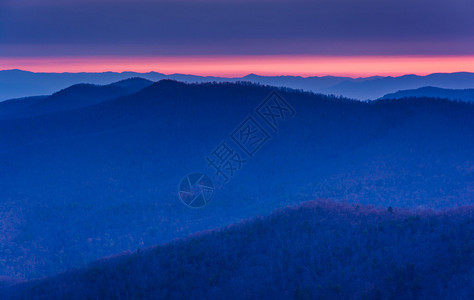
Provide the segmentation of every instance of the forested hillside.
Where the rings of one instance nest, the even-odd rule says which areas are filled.
[[[474,274],[473,207],[463,207],[438,213],[431,211],[411,212],[407,210],[390,209],[378,209],[371,206],[365,206],[313,201],[278,211],[267,217],[260,217],[218,230],[199,233],[181,240],[104,259],[83,269],[71,271],[52,278],[38,280],[4,289],[4,293],[15,299],[92,299],[96,298],[131,299],[243,299],[251,298],[272,299],[288,298],[301,299],[472,299],[474,292],[471,279]]]

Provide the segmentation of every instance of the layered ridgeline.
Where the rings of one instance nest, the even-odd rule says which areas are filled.
[[[35,278],[56,273],[80,266],[104,256],[166,242],[198,231],[212,229],[305,200],[323,198],[356,203],[409,208],[447,208],[474,203],[474,108],[472,104],[433,99],[414,99],[365,103],[284,89],[278,92],[294,107],[295,115],[278,121],[277,132],[267,125],[252,111],[276,88],[246,83],[225,83],[187,84],[163,79],[135,93],[102,101],[85,107],[45,113],[29,117],[12,117],[0,121],[0,254],[0,275],[16,278]],[[223,141],[240,152],[229,136],[250,114],[261,124],[271,138],[251,157],[241,154],[246,161],[226,184],[215,182],[216,190],[213,200],[203,209],[188,209],[178,198],[178,187],[182,178],[190,172],[203,172],[211,176],[216,173],[206,160]],[[77,102],[88,101],[85,96],[73,98]]]
[[[357,78],[330,76],[312,76],[308,77],[294,76],[264,76],[253,74],[232,78],[178,74],[165,74],[154,72],[143,73],[129,72],[118,73],[114,72],[92,73],[37,73],[19,70],[0,70],[0,101],[12,98],[41,95],[47,95],[74,84],[83,83],[97,84],[101,85],[133,77],[140,77],[154,81],[169,79],[191,83],[212,82],[231,82],[244,81],[275,86],[287,87],[326,94],[340,95],[351,98],[363,100],[370,99],[377,99],[386,94],[401,90],[414,89],[427,86],[432,86],[449,89],[466,89],[474,87],[474,73],[463,72],[451,73],[436,73],[424,76],[412,75],[406,75],[394,77],[388,76],[376,76],[361,78]]]
[[[6,299],[223,299],[460,299],[472,299],[474,295],[472,280],[474,273],[474,244],[472,238],[474,227],[472,206],[439,212],[427,211],[412,212],[394,209],[378,209],[367,206],[337,204],[329,202],[307,202],[300,206],[283,209],[267,217],[261,217],[222,229],[197,234],[174,242],[104,259],[81,269],[71,271],[53,277],[5,287],[0,291]]]

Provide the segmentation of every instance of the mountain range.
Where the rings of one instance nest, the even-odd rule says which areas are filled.
[[[209,230],[259,215],[268,214],[275,209],[313,199],[330,199],[334,201],[410,209],[444,209],[473,204],[474,184],[474,108],[473,104],[430,98],[419,98],[366,102],[244,82],[188,84],[165,79],[154,83],[133,79],[110,86],[77,85],[46,97],[30,98],[0,119],[0,225],[2,232],[0,244],[0,275],[16,279],[34,279],[82,266],[101,257],[169,242],[198,231]],[[189,209],[178,199],[179,182],[190,172],[203,172],[211,177],[215,185],[215,194],[211,202],[202,209]],[[240,153],[244,163],[225,184],[207,160],[223,141]],[[250,116],[270,137],[258,151],[250,156],[240,150],[231,136]],[[278,128],[270,127],[255,110],[276,91],[293,109],[295,114],[278,120]],[[13,107],[24,100],[3,103]],[[44,110],[30,109],[40,103]],[[115,85],[123,87],[116,92]]]
[[[401,90],[412,89],[428,86],[451,89],[468,89],[474,87],[474,74],[465,72],[451,73],[437,73],[424,76],[410,75],[391,77],[376,76],[363,78],[357,78],[330,76],[313,76],[309,77],[293,76],[263,76],[252,74],[245,76],[228,78],[222,77],[202,76],[179,74],[164,74],[156,72],[140,73],[133,72],[73,73],[37,73],[19,70],[2,70],[0,74],[0,101],[15,98],[21,98],[40,95],[48,95],[75,84],[84,83],[103,85],[133,77],[139,77],[154,81],[165,79],[171,79],[191,83],[214,82],[232,82],[245,81],[281,87],[288,87],[317,93],[330,94],[361,100],[377,99],[387,94]]]

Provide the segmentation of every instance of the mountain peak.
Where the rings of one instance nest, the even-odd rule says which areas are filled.
[[[186,86],[187,84],[183,82],[171,79],[162,79],[152,84],[150,87],[157,88],[176,88]]]
[[[112,83],[105,86],[112,87],[118,87],[130,92],[133,93],[138,91],[153,84],[153,81],[139,77],[132,77],[130,78],[121,80],[117,82]]]

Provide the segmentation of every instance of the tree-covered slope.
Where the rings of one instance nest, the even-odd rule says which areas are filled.
[[[101,260],[85,268],[67,272],[57,276],[16,285],[4,289],[4,293],[14,298],[45,299],[252,299],[258,298],[267,299],[472,299],[474,292],[472,277],[474,273],[473,206],[439,212],[386,209],[364,206],[311,201],[302,205],[279,210],[268,216],[232,225],[223,229],[204,232],[166,244]]]

